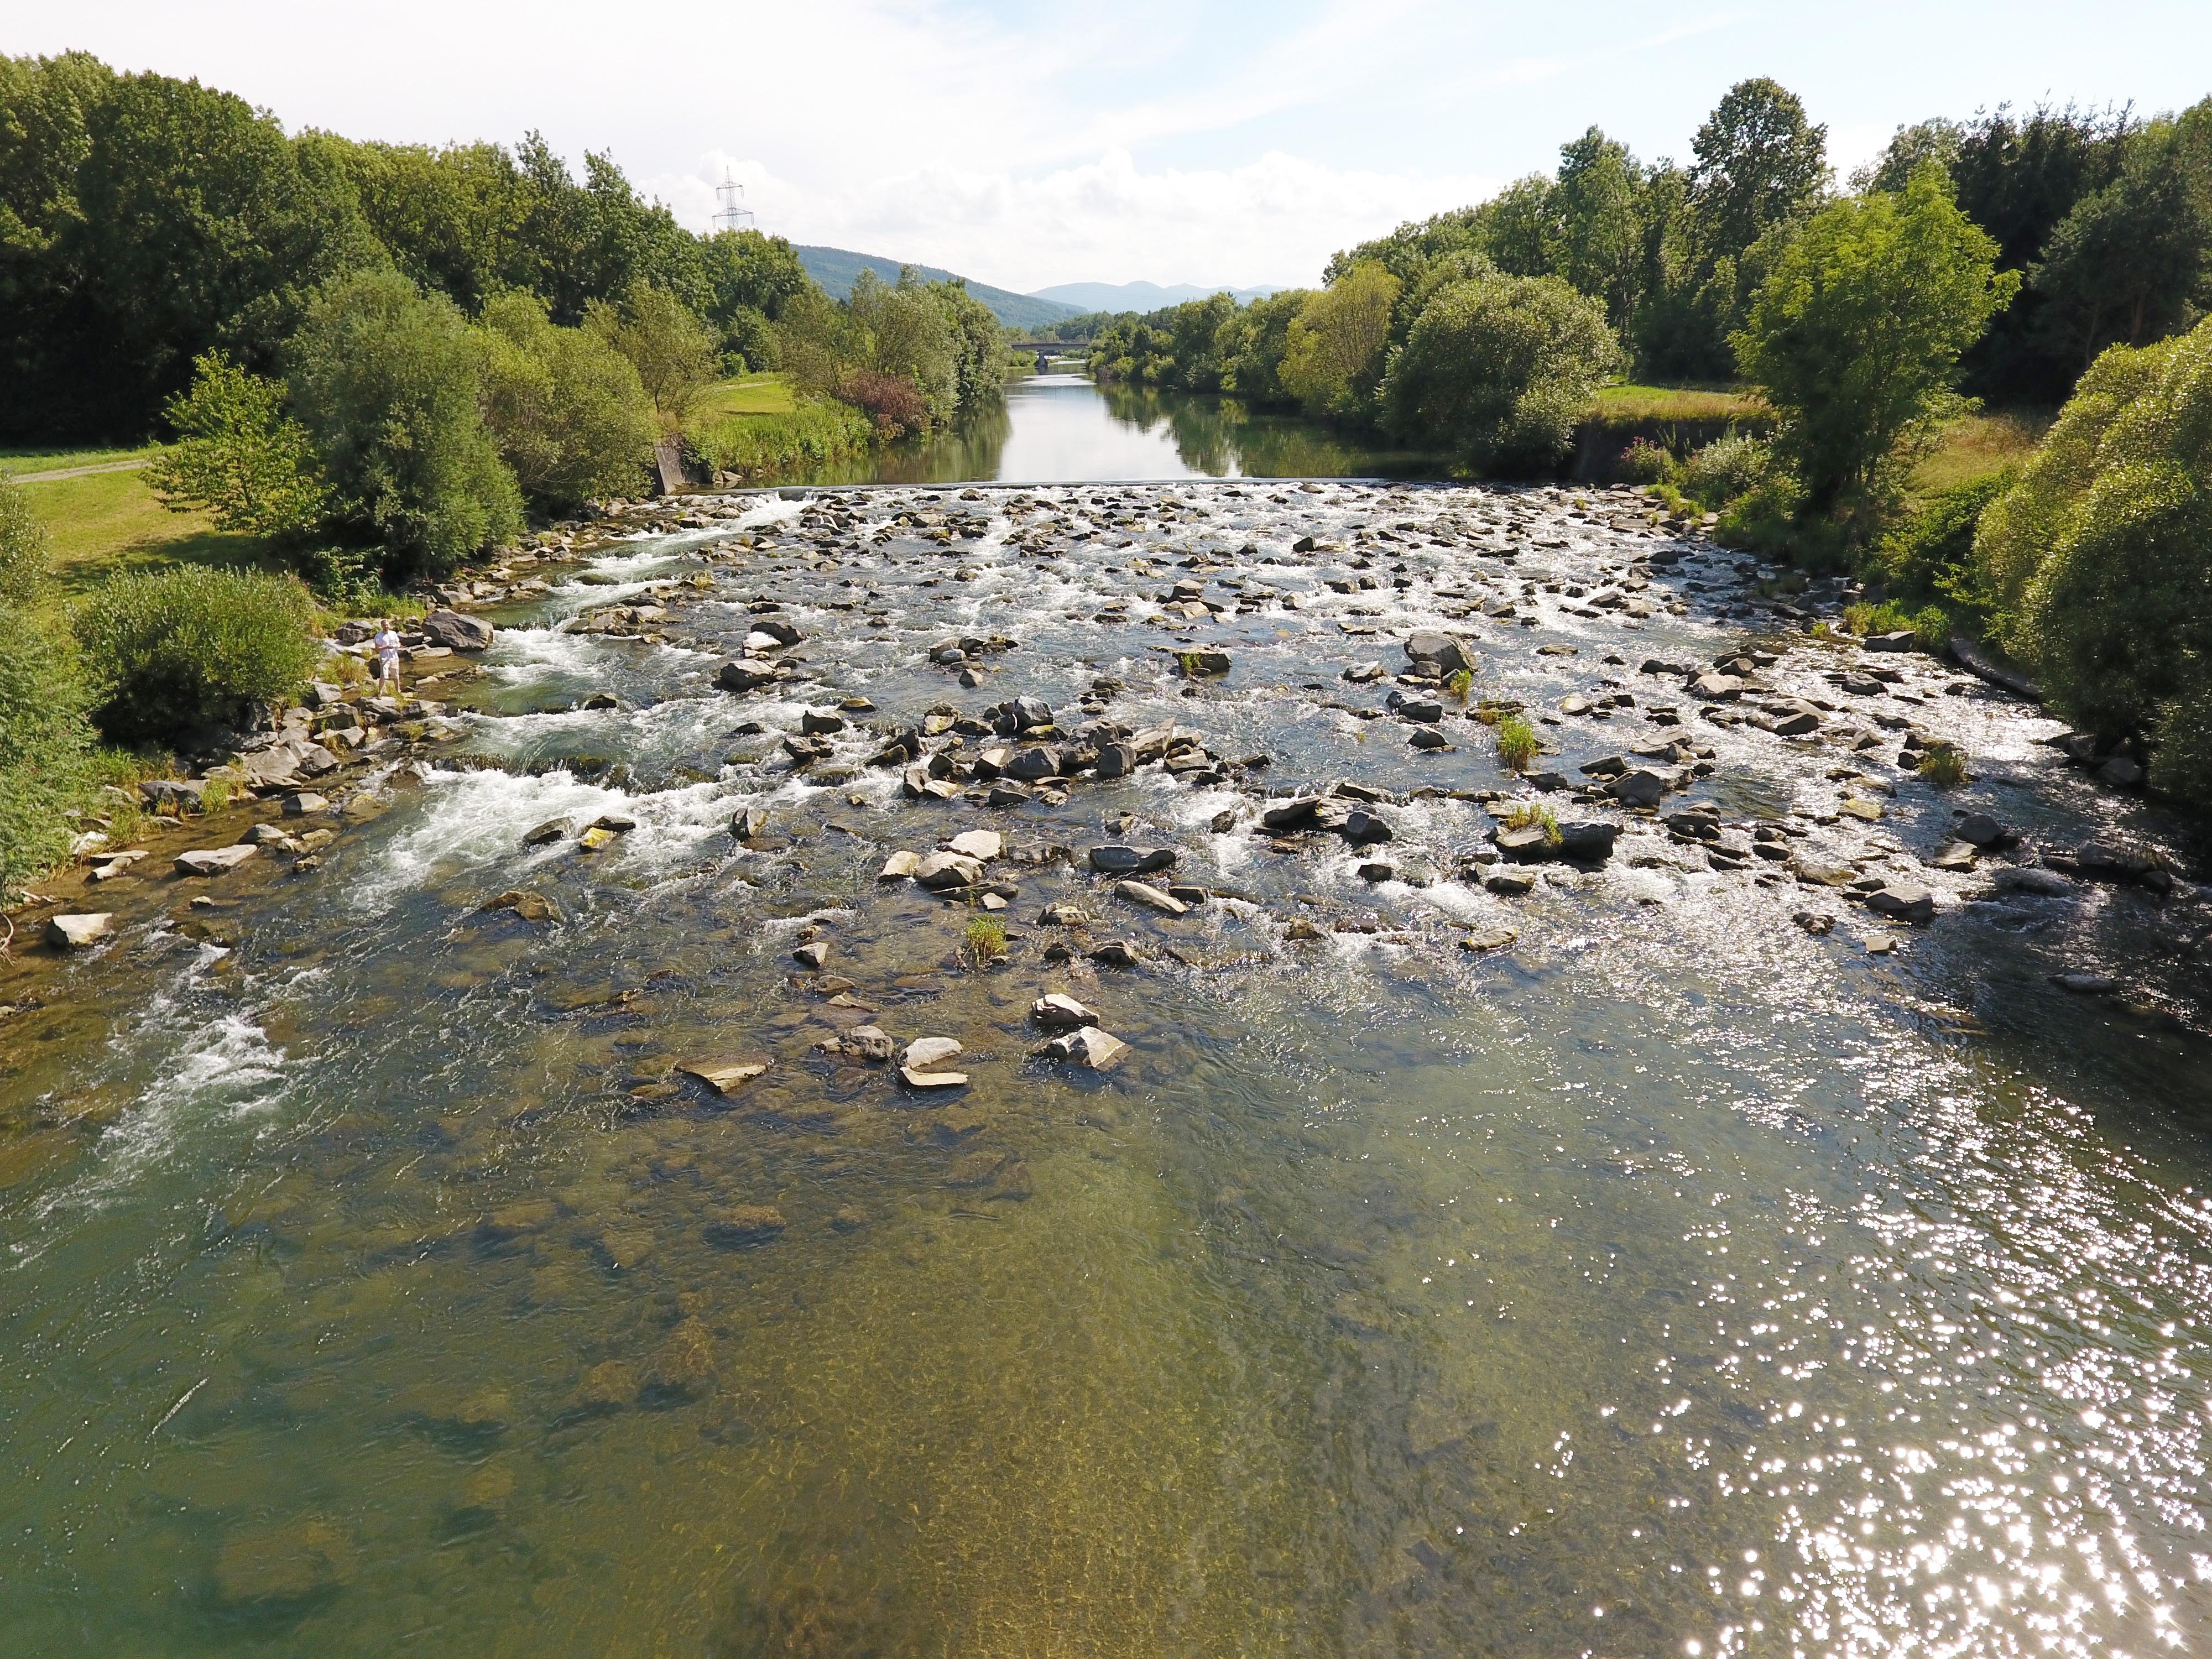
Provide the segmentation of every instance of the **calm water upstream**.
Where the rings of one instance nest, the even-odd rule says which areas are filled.
[[[1030,483],[1177,479],[1188,477],[1438,477],[1441,458],[1371,445],[1298,416],[1257,410],[1239,400],[1097,383],[1078,372],[1054,372],[1009,378],[1005,405],[934,440],[799,471],[772,482],[788,483],[922,483],[1000,480]]]
[[[505,607],[481,678],[456,681],[452,764],[372,775],[388,810],[345,827],[311,874],[270,855],[209,884],[149,873],[100,890],[121,931],[99,952],[0,965],[0,1653],[29,1656],[650,1656],[2148,1655],[2212,1642],[2205,1437],[2212,1360],[2212,1093],[2194,897],[2081,883],[2046,896],[1923,866],[1964,804],[2054,849],[2112,830],[2190,855],[2174,824],[2068,769],[2038,714],[1920,658],[1858,702],[1826,678],[1858,653],[1771,629],[1729,555],[1646,564],[1668,543],[1617,499],[1452,488],[1195,483],[1169,489],[884,489],[736,503],[743,517],[600,548],[544,597]],[[1485,728],[1454,710],[1425,756],[1352,669],[1442,623],[1473,640],[1479,696],[1525,702],[1562,769],[1680,733],[1711,757],[1683,793],[1820,858],[1933,888],[1935,924],[1900,930],[1759,860],[1730,872],[1636,819],[1601,869],[1547,866],[1527,897],[1493,896],[1465,863],[1491,828],[1470,791],[1505,787]],[[864,725],[1042,697],[1072,726],[1085,696],[1133,728],[1174,723],[1249,767],[1080,783],[1060,805],[908,799]],[[1977,781],[1948,797],[1850,744],[1712,721],[1645,659],[1698,663],[1753,641],[1784,649],[1773,684],[1838,703],[1832,727],[1917,721],[1967,745]],[[1013,842],[1006,963],[963,968],[963,908],[876,878],[886,854],[988,826]],[[1349,777],[1387,795],[1388,845],[1255,834],[1265,792]],[[968,1088],[927,1095],[818,1045],[860,1024],[960,1040]],[[1165,916],[1043,848],[1170,846],[1212,902]],[[1103,1078],[1032,1060],[1031,1000],[1062,989],[1135,1050]],[[998,453],[1003,471],[1048,477],[1102,404],[1035,384]],[[714,675],[772,606],[799,628],[800,681],[733,696]],[[1215,450],[1169,416],[1120,437],[1129,471],[1253,466],[1250,428]],[[870,699],[808,771],[781,760],[806,708]],[[655,594],[659,640],[568,631],[580,614]],[[928,653],[962,635],[1012,637],[973,690]],[[521,845],[534,824],[634,816],[611,846]],[[724,1097],[672,1068],[750,1059],[775,1067]],[[1166,649],[1218,645],[1232,671],[1194,686]],[[1170,620],[1159,597],[1188,578],[1221,608]],[[2057,969],[2113,972],[2121,995],[2069,996]],[[479,907],[517,888],[551,900],[550,921]],[[807,927],[832,947],[825,981],[790,957]],[[1097,916],[1087,930],[1036,925],[1054,901]],[[1089,961],[1103,939],[1132,941],[1138,967]],[[1504,925],[1510,948],[1455,948]]]

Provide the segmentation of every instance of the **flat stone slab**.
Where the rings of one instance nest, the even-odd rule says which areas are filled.
[[[900,1056],[902,1066],[925,1072],[963,1053],[963,1046],[958,1040],[944,1036],[926,1036],[912,1041]]]
[[[1124,880],[1116,884],[1116,892],[1124,898],[1168,915],[1181,915],[1187,913],[1189,907],[1161,890],[1135,880]]]
[[[222,848],[188,851],[177,856],[173,866],[178,875],[210,877],[234,869],[258,854],[258,848],[250,843],[240,843]]]
[[[943,1090],[966,1086],[969,1080],[966,1073],[956,1072],[930,1072],[911,1066],[902,1066],[900,1070],[902,1079],[910,1087],[919,1090]]]
[[[1100,1073],[1118,1066],[1131,1051],[1128,1044],[1094,1026],[1087,1025],[1053,1039],[1038,1051],[1040,1056],[1074,1065]]]
[[[704,1061],[679,1063],[675,1069],[681,1074],[691,1077],[705,1084],[717,1093],[726,1096],[767,1073],[772,1066],[772,1060],[756,1061]]]

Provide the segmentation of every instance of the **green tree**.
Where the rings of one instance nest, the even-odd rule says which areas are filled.
[[[1520,277],[1493,272],[1442,286],[1423,308],[1401,349],[1394,357],[1382,393],[1389,428],[1404,439],[1447,447],[1483,471],[1539,471],[1557,464],[1571,447],[1572,432],[1599,386],[1619,368],[1620,351],[1601,301],[1580,293],[1558,277]]]
[[[1394,307],[1402,283],[1380,261],[1363,261],[1350,267],[1326,289],[1309,296],[1288,326],[1285,355],[1279,377],[1284,388],[1310,413],[1352,422],[1371,422],[1375,415],[1374,395],[1382,378]]]
[[[1223,389],[1260,404],[1288,402],[1291,397],[1281,379],[1281,371],[1288,353],[1290,325],[1312,295],[1310,290],[1291,289],[1251,302],[1224,325],[1224,337],[1218,347],[1224,364]]]
[[[1807,215],[1818,204],[1828,177],[1825,126],[1809,124],[1801,100],[1771,78],[1759,77],[1740,82],[1725,94],[1693,139],[1689,184],[1707,260],[1741,257],[1775,224]]]
[[[291,538],[316,528],[331,505],[330,490],[307,430],[285,411],[286,390],[281,382],[246,373],[218,351],[198,358],[191,388],[172,398],[163,410],[179,441],[154,462],[147,480],[172,511],[210,510],[219,528],[263,536]]]
[[[1984,513],[1974,550],[1996,601],[2001,636],[2034,668],[2054,706],[2075,723],[2108,736],[2144,736],[2154,745],[2150,774],[2154,785],[2203,805],[2212,805],[2212,319],[2188,333],[2141,349],[2116,345],[2100,356],[2015,484]]]
[[[481,324],[484,418],[526,499],[550,513],[568,512],[590,500],[634,494],[659,434],[654,409],[630,360],[603,337],[589,331],[552,325],[544,301],[527,293],[509,292],[486,304]]]
[[[1757,293],[1746,327],[1733,340],[1743,372],[1765,389],[1781,417],[1776,445],[1802,484],[1808,511],[1824,514],[1875,495],[1879,474],[1901,442],[1940,410],[1955,380],[1958,358],[2014,294],[2018,276],[1994,271],[1996,244],[1958,209],[1942,170],[1930,163],[1915,173],[1901,196],[1881,192],[1836,203],[1815,215],[1788,246]]]
[[[395,579],[421,572],[441,574],[470,554],[515,534],[522,524],[520,491],[485,423],[480,352],[459,308],[442,295],[423,295],[402,275],[388,270],[343,278],[315,300],[290,347],[289,380],[296,415],[313,439],[332,484],[356,523],[384,544],[386,572]]]
[[[2212,299],[2206,288],[2212,276],[2212,100],[2184,122],[2158,122],[2130,138],[2117,179],[2083,196],[2052,230],[2042,258],[2029,267],[2029,282],[2042,301],[2037,331],[2056,352],[2070,357],[2083,369],[2109,344],[2144,345],[2191,325]]]
[[[633,283],[623,295],[620,307],[595,300],[586,308],[585,328],[629,361],[666,432],[678,429],[700,393],[716,379],[719,364],[714,337],[701,318],[674,293],[641,280]]]
[[[710,298],[705,315],[720,335],[720,348],[726,357],[735,355],[754,369],[775,367],[775,326],[790,300],[815,286],[787,240],[750,230],[718,232],[702,244],[702,253]]]
[[[1580,291],[1603,301],[1609,320],[1616,329],[1627,325],[1644,287],[1644,230],[1641,210],[1643,173],[1628,149],[1593,126],[1580,137],[1562,147],[1556,193],[1561,230],[1556,270]]]

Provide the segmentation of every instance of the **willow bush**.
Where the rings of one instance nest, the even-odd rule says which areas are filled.
[[[2186,335],[2146,348],[2112,347],[2100,357],[2016,483],[1983,512],[1974,550],[2002,643],[2033,667],[2053,704],[2073,722],[2107,737],[2144,737],[2154,747],[2149,776],[2155,787],[2212,805],[2212,319]]]
[[[94,718],[109,739],[124,743],[174,740],[210,727],[243,725],[255,705],[286,701],[301,692],[320,653],[313,629],[316,610],[307,590],[297,579],[193,566],[112,580],[76,613],[76,631],[94,696]]]

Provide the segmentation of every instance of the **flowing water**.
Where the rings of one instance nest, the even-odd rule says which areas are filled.
[[[2212,1297],[2207,1060],[2188,898],[2111,888],[1989,898],[1982,878],[1922,871],[1959,804],[1988,808],[2051,847],[2111,825],[2170,845],[2174,826],[2097,792],[2041,744],[2052,723],[1920,659],[1881,701],[1967,744],[1978,779],[1954,798],[1845,750],[1705,721],[1643,659],[1698,659],[1770,633],[1724,555],[1625,574],[1662,538],[1557,492],[1205,484],[748,499],[742,520],[615,544],[538,603],[512,607],[459,716],[468,765],[376,775],[391,804],[296,877],[267,857],[214,883],[118,882],[116,943],[5,970],[0,1023],[1,1652],[27,1655],[2095,1655],[2202,1650],[2212,1616],[2204,1443]],[[1541,728],[1571,763],[1681,729],[1713,756],[1690,796],[1939,891],[1943,915],[1900,942],[1840,893],[1706,867],[1645,825],[1598,872],[1552,866],[1528,897],[1501,900],[1459,872],[1490,824],[1467,792],[1506,786],[1482,726],[1453,714],[1450,750],[1422,756],[1344,671],[1443,621],[1475,639],[1479,692],[1548,711],[1610,689],[1638,699]],[[1094,682],[1110,716],[1271,763],[1197,787],[1150,769],[1048,806],[908,800],[857,728],[798,773],[774,749],[808,708],[859,696],[902,720],[1036,695],[1069,719]],[[875,878],[884,855],[988,824],[1021,847],[1169,844],[1219,898],[1178,918],[1131,908],[1078,865],[1018,861],[1005,963],[965,967],[963,908]],[[1387,848],[1255,835],[1258,792],[1350,775],[1397,798]],[[962,1041],[967,1089],[927,1095],[816,1045],[860,1023]],[[1030,1000],[1052,988],[1079,995],[1134,1053],[1104,1077],[1034,1060]],[[712,678],[770,599],[803,629],[806,684],[731,696]],[[699,575],[658,642],[559,631],[583,610]],[[638,827],[600,851],[520,843],[535,823],[617,811]],[[1149,619],[1187,556],[1224,611],[1182,631]],[[970,633],[1018,640],[969,690],[927,653]],[[1796,635],[1774,678],[1820,695],[1844,652]],[[1100,915],[1065,963],[1034,917],[1054,900]],[[724,1097],[672,1068],[760,1058],[775,1068]],[[1607,570],[1657,602],[1642,619],[1579,602]],[[830,943],[843,1004],[789,957],[807,927]],[[1232,672],[1194,685],[1162,647],[1222,644]],[[2103,967],[2127,994],[2083,1000],[2046,975]],[[510,888],[550,897],[550,922],[477,908]],[[1110,935],[1138,945],[1141,966],[1095,967],[1079,945]],[[1836,811],[1846,793],[1888,789],[1878,826]],[[1480,955],[1455,942],[1503,922],[1518,941]],[[734,842],[729,816],[752,805],[768,831]],[[982,533],[939,544],[938,514]]]

